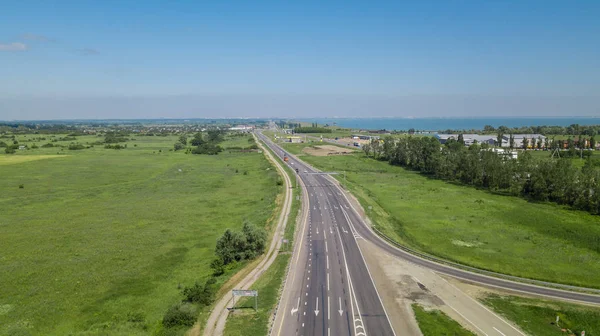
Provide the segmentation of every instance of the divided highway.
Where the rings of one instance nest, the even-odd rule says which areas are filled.
[[[342,206],[337,199],[339,191],[330,190],[332,182],[308,166],[290,157],[288,163],[291,168],[300,170],[298,176],[305,187],[306,197],[308,201],[303,226],[296,245],[297,247],[292,260],[291,271],[286,284],[272,334],[277,335],[395,335],[356,240],[361,238],[350,221],[349,212],[353,211],[348,205]],[[259,133],[259,137],[283,160],[284,152],[263,135]]]
[[[355,239],[365,239],[390,254],[433,271],[481,284],[524,293],[595,304],[600,304],[600,296],[596,295],[543,287],[496,278],[455,268],[418,257],[391,245],[375,234],[352,207],[340,188],[330,177],[319,174],[317,170],[292,156],[265,136],[259,133],[260,138],[282,159],[284,155],[288,155],[290,167],[299,170],[298,177],[305,186],[310,209],[306,216],[306,226],[302,230],[292,262],[291,271],[286,284],[272,334],[283,335],[395,335]]]

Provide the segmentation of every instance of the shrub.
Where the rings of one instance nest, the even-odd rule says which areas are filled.
[[[219,276],[225,273],[223,261],[221,258],[216,258],[211,262],[210,266],[213,270],[213,276]]]
[[[193,305],[189,304],[178,304],[169,308],[163,317],[162,323],[164,327],[170,328],[178,326],[191,326],[195,323],[196,319],[196,311]]]
[[[54,147],[54,144],[50,143],[48,143],[41,146],[43,148],[49,148]]]
[[[6,147],[5,152],[7,154],[13,154],[17,151],[14,148],[10,147]]]
[[[69,151],[70,150],[80,150],[85,148],[86,147],[81,144],[73,144],[73,143],[68,146]]]
[[[191,287],[185,287],[182,292],[184,298],[183,300],[187,302],[191,302],[196,303],[201,301],[203,295],[204,287],[197,282]]]
[[[113,149],[118,150],[126,148],[126,145],[123,146],[123,145],[116,144],[114,145],[107,144],[103,147],[106,149]]]
[[[7,147],[7,144],[5,142],[1,141],[0,142],[0,148]]]
[[[174,144],[174,150],[176,151],[181,150],[185,148],[185,145],[180,142],[178,142]]]
[[[22,189],[24,188],[24,184],[19,184],[19,188]]]

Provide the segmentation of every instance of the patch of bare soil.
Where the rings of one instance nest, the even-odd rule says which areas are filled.
[[[305,147],[303,150],[304,153],[315,156],[343,155],[353,154],[354,150],[331,145],[319,145],[317,146]]]

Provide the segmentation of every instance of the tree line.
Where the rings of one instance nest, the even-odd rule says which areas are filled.
[[[543,134],[547,136],[550,135],[567,135],[576,136],[581,135],[592,136],[600,134],[600,125],[586,125],[572,124],[568,126],[550,126],[546,125],[538,126],[512,127],[508,127],[503,125],[496,128],[491,125],[485,125],[483,129],[460,130],[452,129],[443,130],[443,133],[451,134],[468,133],[481,133],[488,134],[492,133],[515,134]]]
[[[362,147],[367,156],[422,173],[440,179],[474,186],[492,191],[499,191],[537,201],[551,201],[595,214],[600,214],[600,162],[589,157],[582,169],[573,166],[571,160],[563,158],[557,159],[549,158],[535,159],[526,151],[521,152],[518,159],[511,159],[502,153],[498,153],[483,145],[476,144],[466,147],[460,141],[451,139],[442,146],[435,137],[411,137],[396,139],[389,137],[382,142],[374,141]]]
[[[206,136],[201,132],[196,133],[193,138],[189,142],[194,148],[189,151],[193,154],[197,154],[216,155],[224,150],[218,144],[224,140],[224,132],[215,128],[214,130],[208,130]],[[181,135],[177,142],[174,145],[174,151],[185,149],[188,144],[188,139],[186,135]]]
[[[313,127],[297,127],[293,129],[294,133],[332,133],[332,130],[327,128],[320,127],[316,127],[312,126]]]

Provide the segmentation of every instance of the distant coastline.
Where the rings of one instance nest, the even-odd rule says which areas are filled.
[[[437,131],[450,129],[455,130],[476,130],[483,129],[487,124],[496,128],[500,126],[513,127],[544,126],[568,126],[573,124],[586,125],[595,125],[600,124],[600,117],[459,117],[437,117],[415,118],[400,117],[358,118],[314,118],[300,119],[300,121],[315,122],[322,124],[336,125],[344,128],[374,130],[404,130],[413,129],[423,131]]]

